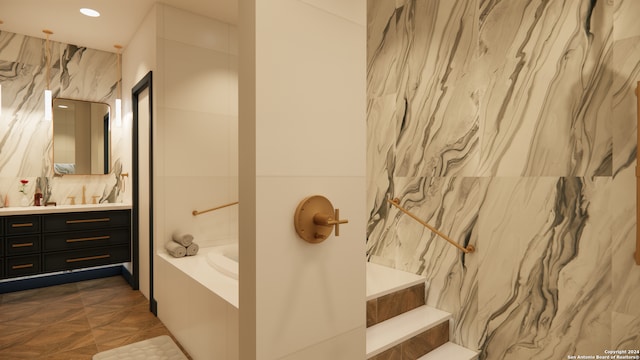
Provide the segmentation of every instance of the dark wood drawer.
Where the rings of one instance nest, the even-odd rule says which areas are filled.
[[[0,279],[5,278],[5,272],[4,259],[2,258],[0,258]]]
[[[104,265],[115,263],[130,262],[130,246],[127,244],[118,246],[77,250],[51,253],[47,253],[43,254],[44,272],[56,271],[80,268]]]
[[[7,256],[20,255],[36,253],[40,252],[41,248],[41,240],[40,235],[29,235],[12,237],[8,237],[5,239],[6,247],[6,252]]]
[[[93,247],[100,247],[121,244],[129,244],[130,238],[130,230],[127,228],[118,228],[114,229],[110,229],[92,230],[76,232],[69,232],[44,235],[43,248],[44,252],[79,249]]]
[[[46,216],[44,220],[44,232],[72,231],[87,230],[115,227],[128,227],[130,222],[130,212],[127,210],[121,210],[117,211],[102,211],[75,213],[55,214]]]
[[[23,216],[11,216],[6,218],[6,235],[17,235],[39,233],[41,228],[41,220],[40,216],[30,215]]]
[[[39,253],[34,255],[29,255],[10,257],[6,257],[6,277],[15,277],[31,275],[39,273],[41,269],[41,259]]]
[[[0,259],[4,254],[4,238],[0,237]]]
[[[4,234],[4,221],[1,217],[0,219],[0,236],[1,238]]]

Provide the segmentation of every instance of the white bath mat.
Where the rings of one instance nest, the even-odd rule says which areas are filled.
[[[188,360],[187,358],[169,336],[164,335],[131,344],[101,352],[93,356],[93,360],[152,360]]]

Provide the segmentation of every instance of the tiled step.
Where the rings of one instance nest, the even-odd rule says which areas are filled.
[[[439,360],[443,359],[454,360],[476,360],[478,357],[478,353],[463,347],[450,342],[448,342],[421,357],[417,360]]]
[[[461,360],[477,360],[478,353],[449,342],[449,327],[451,314],[425,305],[426,284],[424,277],[372,263],[367,263],[367,360],[393,360],[404,359],[433,360],[438,359]]]
[[[367,269],[367,302],[366,306],[367,322],[367,328],[393,317],[416,308],[425,304],[425,279],[417,275],[369,263]]]
[[[375,360],[409,358],[415,359],[447,342],[449,338],[449,321],[452,317],[449,313],[424,305],[367,328],[366,335],[366,353],[367,359]]]
[[[425,282],[405,289],[367,301],[366,307],[367,321],[366,326],[369,327],[421,306],[425,305]]]
[[[425,282],[425,277],[411,273],[394,269],[384,266],[376,264],[371,262],[367,262],[366,275],[366,290],[367,300],[378,298],[415,285],[424,284]]]

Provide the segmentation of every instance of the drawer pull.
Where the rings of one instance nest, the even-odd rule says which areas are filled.
[[[111,256],[109,254],[94,256],[79,258],[67,259],[66,262],[68,263],[72,263],[77,262],[94,260],[101,259],[109,258],[110,257]]]
[[[31,243],[24,243],[16,244],[12,244],[12,248],[13,248],[30,247],[34,245],[33,242],[29,242]]]
[[[31,263],[31,264],[16,265],[12,266],[12,270],[23,269],[29,268],[33,268],[34,266],[35,265]]]
[[[102,222],[106,222],[110,221],[110,218],[99,218],[95,219],[88,219],[72,220],[68,220],[67,219],[66,224],[72,224],[87,223]]]
[[[28,227],[32,227],[33,225],[33,223],[19,223],[15,224],[11,224],[12,228],[17,228]]]
[[[110,236],[99,236],[95,237],[89,237],[83,238],[67,239],[66,242],[68,243],[72,243],[88,241],[103,240],[111,239],[110,238]]]

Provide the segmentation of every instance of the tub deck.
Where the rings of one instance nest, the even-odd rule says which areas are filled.
[[[193,256],[188,256],[180,258],[175,258],[163,251],[158,253],[158,255],[176,268],[184,273],[235,307],[239,309],[239,287],[238,280],[228,277],[217,271],[208,264],[206,260],[206,254],[211,251],[215,251],[216,247],[201,247],[197,255]]]
[[[239,286],[238,281],[215,270],[211,265],[207,263],[207,253],[213,251],[217,251],[217,247],[202,247],[197,255],[180,258],[175,258],[162,251],[158,255],[187,275],[237,308],[239,308]],[[373,263],[367,261],[366,276],[366,300],[373,299],[405,287],[419,284],[425,282],[424,277],[410,273],[393,269]]]

